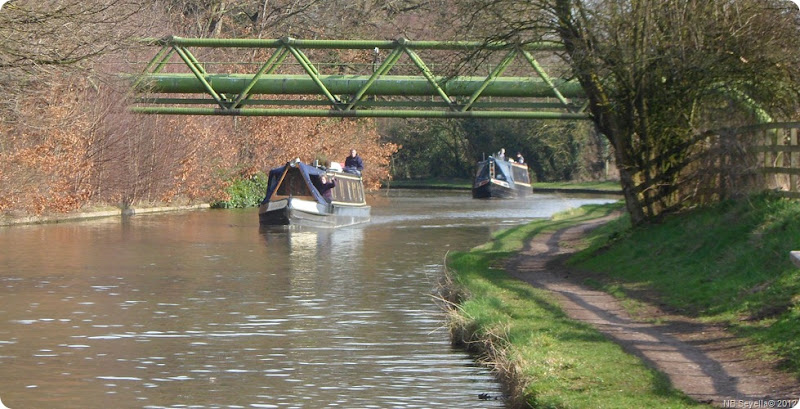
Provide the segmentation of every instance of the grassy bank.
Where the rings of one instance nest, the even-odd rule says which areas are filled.
[[[777,360],[782,367],[800,378],[800,271],[790,262],[789,251],[800,249],[800,202],[775,197],[765,194],[738,201],[732,201],[674,216],[657,225],[630,229],[626,219],[621,219],[593,232],[586,240],[591,246],[573,258],[572,265],[595,273],[587,283],[623,298],[634,299],[638,297],[655,298],[677,312],[724,325],[731,331],[752,341],[752,352],[770,360]]]
[[[394,180],[382,183],[382,188],[417,189],[447,189],[470,190],[472,186],[472,181],[468,179],[463,179],[449,178],[445,179],[441,178],[430,178],[426,179],[416,179],[410,180],[406,179],[400,180]]]
[[[800,249],[800,203],[765,194],[673,215],[659,224],[633,228],[625,215],[588,234],[584,242],[586,249],[576,254],[568,263],[584,272],[584,283],[623,298],[626,305],[635,308],[639,300],[654,302],[674,311],[726,326],[731,332],[748,339],[752,354],[777,363],[790,373],[800,378],[800,270],[791,264],[788,251]],[[447,259],[451,277],[464,292],[453,316],[454,336],[482,348],[501,370],[510,375],[510,387],[533,408],[571,408],[594,407],[632,408],[647,407],[699,407],[669,387],[668,382],[585,325],[568,320],[550,295],[511,278],[502,269],[502,261],[518,252],[534,235],[555,231],[607,213],[612,205],[587,207],[561,214],[551,220],[538,221],[499,233],[492,241],[467,253],[455,253]]]
[[[502,269],[502,262],[519,250],[535,235],[556,230],[604,215],[619,208],[619,204],[602,206],[589,206],[559,215],[551,220],[539,221],[501,232],[491,242],[467,252],[453,254],[447,259],[450,276],[462,293],[451,298],[458,300],[458,307],[451,315],[453,336],[469,346],[476,347],[497,370],[510,390],[513,407],[556,408],[640,408],[644,407],[677,408],[703,407],[673,389],[665,376],[650,369],[638,359],[625,353],[620,347],[589,326],[567,318],[551,295],[510,277]]]
[[[536,192],[599,192],[616,194],[621,192],[620,182],[616,181],[597,181],[595,182],[537,182],[533,184],[533,190]]]
[[[601,181],[597,182],[535,182],[532,190],[542,192],[589,192],[612,193],[619,193],[620,189],[619,182],[611,181]],[[390,182],[384,182],[382,186],[384,188],[434,189],[453,189],[470,190],[472,187],[472,180],[468,179],[450,179],[433,178],[429,179],[405,180],[394,180]]]

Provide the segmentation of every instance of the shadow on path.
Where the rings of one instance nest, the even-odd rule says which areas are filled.
[[[606,336],[621,345],[626,351],[639,357],[652,367],[666,374],[675,387],[698,401],[728,407],[731,400],[755,402],[760,400],[797,398],[800,388],[789,376],[760,361],[746,356],[743,350],[744,342],[718,327],[704,324],[683,316],[665,314],[659,311],[652,318],[658,318],[658,324],[637,321],[631,318],[614,297],[606,293],[590,289],[570,280],[570,270],[561,263],[573,252],[581,237],[588,231],[606,222],[608,217],[555,232],[534,237],[520,254],[509,261],[506,267],[509,274],[534,286],[557,294],[562,308],[570,318],[591,324]]]

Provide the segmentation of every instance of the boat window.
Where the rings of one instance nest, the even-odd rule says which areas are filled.
[[[333,191],[333,198],[335,201],[355,203],[360,203],[364,202],[364,197],[363,186],[360,181],[346,178],[337,178],[337,184]]]
[[[513,180],[524,183],[530,183],[530,179],[527,168],[517,166],[513,166],[512,169]]]
[[[347,186],[347,193],[350,200],[353,200],[354,196],[355,196],[354,191],[354,187],[352,183],[348,183]]]
[[[359,202],[365,202],[364,192],[363,188],[363,184],[360,184],[356,185],[356,200]]]
[[[351,200],[348,194],[347,187],[351,182],[347,179],[343,178],[339,178],[336,187],[334,188],[333,195],[334,200],[338,201],[347,202],[351,201]]]

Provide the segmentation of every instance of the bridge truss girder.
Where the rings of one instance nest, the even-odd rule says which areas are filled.
[[[141,74],[135,77],[133,87],[138,96],[133,112],[150,114],[352,117],[484,118],[584,119],[588,117],[582,104],[583,90],[577,82],[551,78],[533,56],[533,52],[555,52],[563,48],[559,43],[538,43],[521,46],[500,43],[416,41],[402,39],[393,41],[346,40],[302,40],[287,38],[273,40],[251,39],[168,38],[146,41],[161,48]],[[435,74],[419,53],[425,50],[452,52],[472,52],[478,50],[499,54],[494,65],[486,69],[487,75]],[[199,60],[189,48],[226,48],[273,49],[271,54],[254,73],[228,72],[210,73],[208,67],[216,67],[220,63]],[[323,65],[313,63],[305,50],[373,50],[375,57],[368,72],[352,74],[322,72]],[[514,76],[502,76],[516,59],[530,72]],[[294,73],[278,73],[279,68],[287,68],[289,56],[295,59]],[[413,63],[403,66],[404,75],[396,74],[402,57],[406,57]],[[378,60],[380,53],[387,51],[388,55]],[[174,72],[176,67],[183,67],[183,72]],[[177,55],[181,62],[170,62]]]

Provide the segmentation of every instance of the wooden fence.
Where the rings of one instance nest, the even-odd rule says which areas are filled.
[[[759,167],[759,171],[763,174],[767,189],[771,189],[783,196],[793,198],[800,198],[800,144],[797,137],[800,132],[800,122],[786,122],[782,123],[771,123],[751,126],[739,129],[737,133],[752,136],[756,142],[755,150]]]

